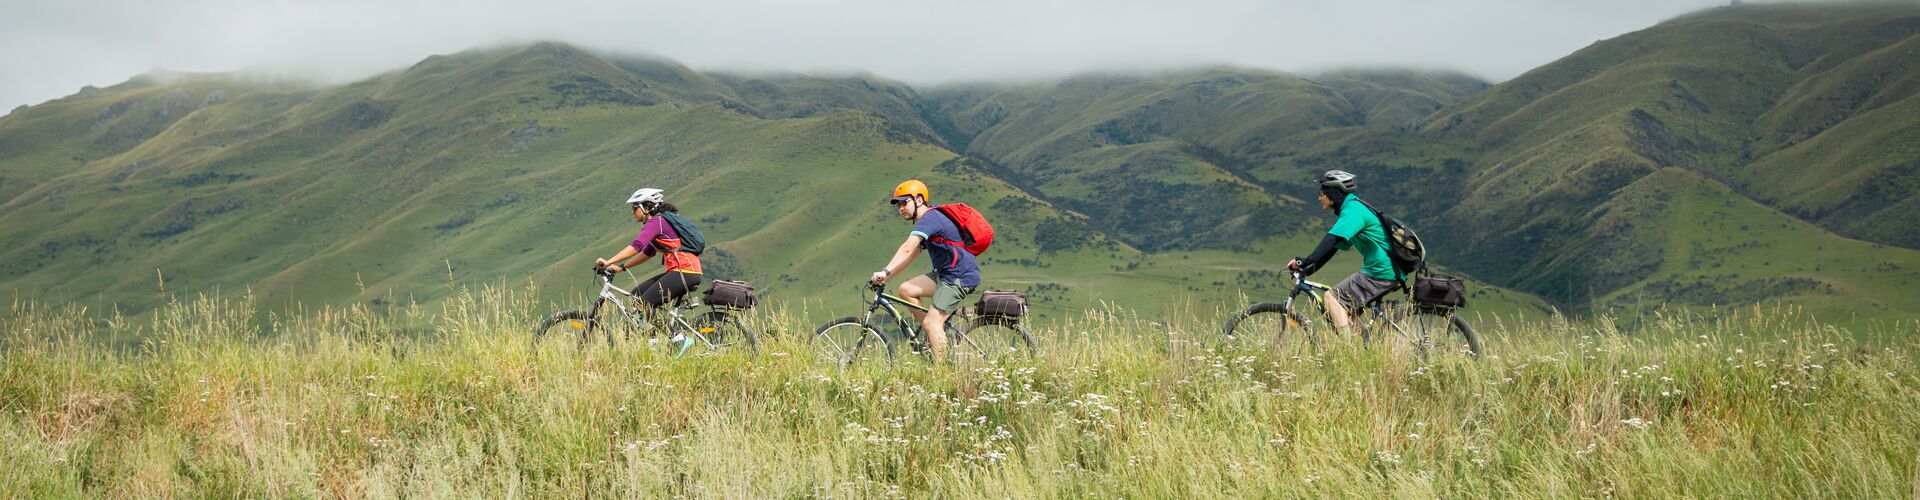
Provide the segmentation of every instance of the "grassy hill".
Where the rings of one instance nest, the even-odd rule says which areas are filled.
[[[22,176],[5,208],[7,240],[33,243],[9,246],[7,273],[19,287],[77,299],[106,298],[140,307],[139,299],[116,289],[153,289],[155,267],[176,290],[252,286],[269,301],[330,303],[388,299],[390,293],[434,294],[432,284],[456,278],[534,276],[549,268],[576,268],[617,248],[635,229],[617,202],[638,184],[666,186],[722,239],[720,262],[735,245],[748,258],[757,237],[777,243],[753,247],[799,249],[782,258],[756,259],[766,271],[784,271],[775,262],[836,254],[810,248],[828,241],[841,252],[878,239],[879,196],[824,196],[820,193],[883,193],[899,176],[924,175],[952,154],[919,141],[874,115],[846,112],[786,120],[764,120],[716,101],[681,100],[626,71],[570,47],[545,43],[523,49],[432,58],[401,73],[240,109],[234,107],[274,97],[250,94],[230,104],[209,106],[134,148],[107,148],[123,127],[109,123],[87,147],[102,158],[43,180]],[[64,112],[70,122],[86,121],[97,109],[143,97],[158,102],[183,89],[152,90],[129,97],[109,89],[100,96],[39,106],[7,119],[10,125]],[[116,269],[91,280],[72,280],[90,269]],[[75,196],[95,197],[96,203],[70,203]],[[123,120],[154,117],[137,109]]]
[[[1304,178],[1336,167],[1360,174],[1365,195],[1424,230],[1438,262],[1488,281],[1543,296],[1559,305],[1590,311],[1640,310],[1647,303],[1709,307],[1756,301],[1819,302],[1837,315],[1901,316],[1918,305],[1901,284],[1920,280],[1900,217],[1920,190],[1915,146],[1913,43],[1920,43],[1920,8],[1893,5],[1775,6],[1717,8],[1599,43],[1496,86],[1452,75],[1378,71],[1337,72],[1308,78],[1234,70],[1152,77],[1089,75],[1048,88],[1027,86],[988,91],[977,85],[925,92],[955,143],[1061,206],[1092,215],[1095,225],[1124,242],[1152,251],[1180,245],[1246,251],[1263,237],[1297,238],[1325,224],[1317,210],[1297,199],[1314,193]],[[1696,205],[1649,196],[1688,192],[1694,187],[1717,193],[1712,203],[1733,203],[1739,226],[1709,225],[1697,214],[1675,213]],[[1849,274],[1831,266],[1782,268],[1757,263],[1823,259],[1886,263],[1881,271]],[[1743,246],[1704,257],[1688,250],[1711,237]],[[1683,278],[1711,280],[1721,293],[1674,285]],[[1131,215],[1151,213],[1156,224],[1131,224]],[[1732,274],[1732,265],[1757,264]]]
[[[0,120],[0,285],[30,296],[146,310],[168,292],[254,293],[270,306],[437,301],[461,284],[509,281],[539,284],[550,308],[585,291],[585,263],[613,252],[637,230],[616,202],[639,185],[662,186],[714,239],[708,263],[716,277],[754,279],[782,300],[806,307],[851,308],[854,285],[891,251],[906,228],[878,200],[902,178],[926,178],[939,201],[963,201],[986,210],[1004,237],[987,259],[989,288],[1027,287],[1052,317],[1104,302],[1162,312],[1184,301],[1233,302],[1280,293],[1275,267],[1310,247],[1331,218],[1311,202],[1310,175],[1335,167],[1361,175],[1364,196],[1423,230],[1439,266],[1485,284],[1485,312],[1543,311],[1549,303],[1572,311],[1641,313],[1656,305],[1710,308],[1768,301],[1800,303],[1822,318],[1904,319],[1920,308],[1920,252],[1900,223],[1920,189],[1913,51],[1920,38],[1920,8],[1908,6],[1775,6],[1716,8],[1602,42],[1495,86],[1456,74],[1379,70],[1339,71],[1307,77],[1232,67],[1154,74],[1087,74],[1052,83],[949,85],[920,89],[876,77],[701,73],[662,58],[590,53],[557,42],[429,57],[414,66],[343,86],[315,87],[263,83],[228,75],[152,75],[15,111]]]
[[[460,284],[508,281],[541,284],[548,300],[566,302],[585,292],[587,263],[618,250],[638,230],[618,201],[639,185],[664,187],[715,241],[707,260],[714,277],[753,279],[794,305],[854,307],[852,287],[890,254],[907,227],[880,200],[902,178],[926,178],[940,201],[964,201],[988,210],[1003,236],[990,258],[992,287],[1034,289],[1048,316],[1109,300],[1147,307],[1170,307],[1168,284],[1157,275],[1114,272],[1129,265],[1185,277],[1176,294],[1215,297],[1237,296],[1226,268],[1272,268],[1279,256],[1209,254],[1201,265],[1179,252],[1149,256],[1093,227],[1089,215],[1061,208],[974,160],[957,157],[919,116],[919,99],[905,86],[874,79],[704,75],[659,59],[601,56],[552,43],[431,57],[407,69],[338,88],[285,88],[212,74],[164,84],[152,77],[35,106],[0,119],[0,142],[35,146],[6,149],[0,240],[8,241],[0,274],[7,286],[36,297],[146,310],[168,293],[254,294],[268,306],[435,301]],[[1494,306],[1538,311],[1539,303],[1521,298]]]
[[[1596,307],[1649,310],[1659,308],[1650,304],[1729,307],[1775,299],[1819,311],[1830,320],[1851,323],[1862,320],[1908,318],[1920,305],[1908,291],[1920,285],[1920,253],[1842,237],[1813,224],[1791,219],[1780,212],[1743,197],[1721,184],[1680,169],[1667,169],[1639,181],[1610,203],[1635,207],[1617,212],[1617,216],[1640,224],[1614,220],[1603,221],[1607,225],[1632,224],[1613,233],[1616,238],[1632,241],[1662,241],[1666,244],[1648,268],[1621,261],[1616,269],[1649,269],[1642,275],[1621,280],[1635,284],[1596,299]],[[1635,233],[1641,231],[1658,233],[1644,237]]]
[[[1840,311],[1897,301],[1896,310],[1911,310],[1910,293],[1879,294],[1868,290],[1895,290],[1919,276],[1907,265],[1916,255],[1905,242],[1894,214],[1914,197],[1914,176],[1903,167],[1920,157],[1906,137],[1914,126],[1910,80],[1918,75],[1905,55],[1920,36],[1920,7],[1856,4],[1852,6],[1741,6],[1710,10],[1596,44],[1448,108],[1428,120],[1419,137],[1474,153],[1458,203],[1428,220],[1450,229],[1438,241],[1465,251],[1464,268],[1491,280],[1541,294],[1563,304],[1586,304],[1670,279],[1650,276],[1679,265],[1692,273],[1752,260],[1809,262],[1832,258],[1891,263],[1893,268],[1857,277],[1835,273],[1831,267],[1786,270],[1768,265],[1739,271],[1751,279],[1792,281],[1810,289],[1832,289]],[[1725,202],[1754,209],[1737,228],[1699,224],[1701,214],[1664,213],[1688,203],[1645,195],[1662,181],[1682,190],[1703,182],[1733,199]],[[1698,262],[1685,250],[1707,238],[1729,238],[1747,248]],[[1798,253],[1758,251],[1762,248],[1800,248],[1809,240],[1825,250]],[[1659,299],[1699,303],[1667,285]],[[1798,228],[1805,219],[1827,231],[1770,231],[1753,228]],[[1784,299],[1801,293],[1784,287],[1758,287]],[[1833,233],[1878,244],[1843,243]],[[1767,299],[1768,293],[1748,293],[1739,300]],[[1665,202],[1667,209],[1637,205]]]

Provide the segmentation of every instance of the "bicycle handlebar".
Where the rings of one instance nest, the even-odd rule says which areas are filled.
[[[1321,288],[1326,288],[1326,286],[1315,283],[1311,285],[1309,281],[1306,280],[1307,275],[1299,271],[1288,271],[1288,274],[1294,279],[1296,289],[1302,289],[1314,287]]]

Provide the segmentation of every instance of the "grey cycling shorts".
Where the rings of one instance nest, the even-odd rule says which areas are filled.
[[[1349,315],[1357,315],[1363,306],[1392,292],[1400,287],[1399,282],[1379,279],[1367,275],[1363,272],[1356,272],[1333,287],[1333,292],[1335,296],[1342,304]]]

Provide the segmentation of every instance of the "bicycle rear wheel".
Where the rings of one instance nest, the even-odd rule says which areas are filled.
[[[971,334],[968,321],[955,314],[947,318],[943,324],[946,341],[946,352],[947,360],[957,367],[968,367],[984,365],[997,357],[994,350],[982,339],[977,339]],[[927,352],[924,337],[914,338],[914,344],[923,358],[932,361],[931,353]]]
[[[1423,357],[1434,355],[1455,355],[1478,359],[1482,352],[1482,347],[1477,335],[1468,323],[1449,308],[1415,304],[1410,306],[1410,310],[1398,324],[1396,341],[1408,346],[1416,353]]]
[[[842,367],[864,362],[875,361],[891,362],[894,355],[893,344],[884,338],[881,331],[855,317],[847,316],[829,321],[818,328],[809,341],[816,361]]]
[[[705,348],[716,351],[740,348],[746,349],[750,355],[758,355],[758,340],[755,332],[745,326],[735,316],[723,311],[709,311],[695,318],[688,323],[695,329],[696,342],[703,343]]]
[[[956,315],[949,315],[943,323],[944,337],[946,341],[945,354],[949,360],[959,363],[976,362],[988,358],[987,350],[967,334],[967,323]],[[891,320],[894,316],[883,311],[875,318],[885,317],[888,321],[880,325],[894,325],[882,334],[891,339],[903,339],[911,352],[928,361],[933,361],[924,327],[910,327],[906,330],[901,330],[901,323]]]
[[[1019,319],[994,316],[982,316],[971,319],[962,336],[962,340],[968,342],[981,356],[989,359],[1030,358],[1036,355],[1037,349],[1029,331]]]
[[[1319,334],[1317,325],[1282,303],[1255,303],[1231,315],[1225,323],[1222,332],[1228,344],[1232,346],[1247,347],[1257,346],[1265,343],[1277,349],[1298,348],[1319,349]]]

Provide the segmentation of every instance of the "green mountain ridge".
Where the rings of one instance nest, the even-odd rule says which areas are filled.
[[[144,311],[168,292],[253,293],[274,307],[361,302],[431,301],[452,292],[447,283],[532,282],[560,301],[579,294],[586,263],[621,246],[635,229],[619,201],[636,184],[665,186],[717,239],[706,261],[715,277],[754,278],[797,307],[820,303],[820,292],[854,284],[891,250],[906,228],[878,200],[900,178],[924,177],[946,197],[990,209],[1004,236],[990,257],[996,284],[1034,289],[1051,315],[1106,299],[1147,306],[1167,296],[1156,268],[1186,269],[1204,265],[1260,266],[1261,257],[1239,256],[1156,261],[1087,227],[1087,216],[1054,207],[938,146],[940,139],[916,123],[911,88],[861,79],[771,80],[699,75],[667,62],[624,59],[615,64],[561,43],[431,57],[413,67],[350,85],[312,89],[253,89],[240,80],[213,76],[172,87],[129,84],[34,107],[0,120],[0,140],[28,142],[48,129],[94,130],[54,145],[86,155],[51,168],[6,168],[8,196],[0,205],[0,238],[10,242],[0,274],[8,285],[46,300],[72,300]],[[130,148],[113,147],[122,121],[164,119],[167,125]],[[1181,290],[1194,295],[1230,296],[1223,284]],[[1111,272],[1127,264],[1141,271],[1138,278]]]
[[[1422,137],[1480,150],[1464,201],[1431,219],[1462,231],[1439,235],[1469,256],[1462,267],[1488,279],[1543,294],[1560,303],[1586,304],[1620,290],[1641,288],[1642,276],[1662,268],[1663,253],[1690,235],[1638,233],[1633,237],[1591,231],[1597,221],[1624,218],[1614,200],[1632,193],[1634,184],[1672,167],[1686,170],[1779,212],[1764,226],[1791,225],[1801,218],[1846,237],[1912,248],[1910,237],[1900,230],[1898,206],[1913,203],[1915,177],[1901,166],[1918,160],[1911,141],[1900,141],[1917,123],[1893,110],[1913,107],[1911,47],[1920,37],[1920,10],[1911,6],[1853,5],[1821,7],[1751,6],[1711,10],[1607,40],[1493,88],[1435,116],[1424,126]],[[1886,251],[1881,259],[1896,267],[1880,280],[1905,282],[1912,276],[1910,251]],[[1617,267],[1565,263],[1572,257],[1617,263]],[[1471,223],[1505,216],[1511,223],[1496,225]],[[1813,260],[1823,255],[1779,255],[1781,259]],[[1754,233],[1750,241],[1762,245],[1772,236]],[[1822,276],[1814,281],[1841,282],[1842,276]],[[1856,297],[1864,305],[1882,298]]]
[[[1265,237],[1289,234],[1315,224],[1320,210],[1300,200],[1295,177],[1305,177],[1305,170],[1283,165],[1288,155],[1330,131],[1401,126],[1485,85],[1454,75],[1426,75],[1401,71],[1345,72],[1322,78],[1327,83],[1271,72],[1221,69],[1152,79],[1118,75],[1089,75],[1065,81],[1052,88],[1020,88],[1001,93],[983,92],[979,87],[928,90],[932,110],[968,127],[949,127],[949,144],[966,144],[965,153],[1004,166],[1004,173],[1066,207],[1092,215],[1097,227],[1134,246],[1161,251],[1195,243],[1205,247],[1246,249]],[[1153,213],[1164,222],[1152,225],[1127,224],[1127,215]]]
[[[266,84],[220,75],[130,80],[0,116],[0,282],[35,297],[150,307],[167,291],[255,292],[272,305],[431,300],[451,292],[448,282],[532,282],[558,302],[583,292],[585,263],[616,250],[636,229],[615,202],[639,184],[665,187],[714,238],[711,275],[755,279],[797,307],[847,306],[821,292],[848,289],[889,254],[906,227],[878,202],[894,183],[913,176],[930,181],[937,200],[963,201],[986,210],[1004,236],[986,260],[991,288],[1028,288],[1059,314],[1103,301],[1152,310],[1180,296],[1225,303],[1280,292],[1274,268],[1308,248],[1331,218],[1311,202],[1310,175],[1334,167],[1361,174],[1363,195],[1422,230],[1440,266],[1487,282],[1475,310],[1506,313],[1545,310],[1540,299],[1577,310],[1633,313],[1651,303],[1703,308],[1761,301],[1802,303],[1815,312],[1867,319],[1914,318],[1920,299],[1907,284],[1920,276],[1920,251],[1896,221],[1920,190],[1913,52],[1920,40],[1920,8],[1901,6],[1746,6],[1709,10],[1603,42],[1495,86],[1459,74],[1355,69],[1305,77],[1233,67],[1156,75],[1088,74],[1051,84],[911,86],[871,76],[740,75],[696,72],[665,58],[590,53],[558,42],[434,56],[403,70],[331,88]]]

